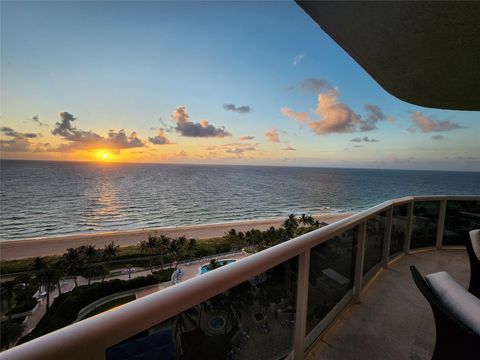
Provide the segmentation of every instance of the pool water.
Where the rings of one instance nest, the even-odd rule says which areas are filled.
[[[225,320],[224,318],[220,316],[216,316],[210,320],[210,327],[215,330],[218,330],[224,328],[225,324]]]
[[[222,260],[216,261],[218,267],[221,267],[234,262],[237,260],[232,259],[230,260]],[[210,263],[202,266],[200,270],[200,273],[203,274],[209,271],[213,270]]]

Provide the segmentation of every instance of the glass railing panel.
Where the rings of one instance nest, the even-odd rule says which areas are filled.
[[[315,327],[332,309],[353,287],[354,281],[355,253],[356,255],[358,227],[354,228],[311,249],[310,258],[309,283],[306,332],[308,335]]]
[[[119,360],[136,358],[147,359],[277,359],[286,357],[293,349],[293,338],[296,314],[296,298],[298,271],[298,257],[295,257],[267,271],[177,315],[129,339],[106,350],[106,360]]]
[[[452,201],[450,199],[447,203],[444,232],[443,245],[463,245],[468,235],[466,233],[471,230],[480,228],[480,201]]]
[[[422,247],[435,246],[436,242],[436,237],[437,231],[440,201],[420,201],[414,203],[413,218],[413,223],[410,246],[411,249],[421,248]]]
[[[364,265],[363,270],[364,275],[374,267],[382,261],[383,250],[385,234],[386,218],[386,212],[383,212],[369,219],[367,222],[365,245]]]
[[[393,209],[392,224],[391,239],[389,252],[389,256],[397,254],[403,251],[404,247],[405,239],[405,235],[407,223],[408,207],[407,203],[402,205],[394,206]]]

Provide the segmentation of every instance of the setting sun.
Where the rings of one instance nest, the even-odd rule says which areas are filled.
[[[95,153],[96,158],[102,161],[106,161],[113,160],[112,157],[112,153],[108,151],[104,150],[100,150]]]

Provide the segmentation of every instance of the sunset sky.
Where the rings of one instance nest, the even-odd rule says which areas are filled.
[[[192,3],[138,2],[1,2],[1,158],[14,159],[122,161],[129,162],[312,166],[460,170],[480,171],[480,113],[423,108],[400,101],[386,92],[373,80],[293,2],[243,3],[221,2]]]

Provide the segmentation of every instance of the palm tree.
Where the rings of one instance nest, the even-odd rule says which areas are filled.
[[[118,251],[120,247],[117,245],[112,241],[112,242],[104,246],[103,253],[103,254],[109,263],[114,256],[115,258],[115,256]]]
[[[285,220],[283,227],[284,227],[287,233],[288,238],[292,239],[291,238],[295,237],[295,231],[298,227],[298,222],[294,214],[290,214],[287,219],[288,220]]]
[[[47,266],[46,262],[42,259],[44,258],[36,257],[34,261],[33,268],[34,270],[39,271],[45,269]]]
[[[59,295],[61,295],[61,282],[64,277],[65,273],[65,268],[62,260],[58,260],[60,261],[55,262],[52,267],[55,272],[56,276],[55,274],[56,285],[58,289]]]
[[[305,214],[301,214],[300,221],[302,223],[305,225],[309,224],[308,223],[308,216]]]
[[[68,248],[66,253],[63,254],[63,262],[65,266],[65,270],[68,275],[73,276],[75,287],[78,287],[77,277],[81,270],[82,266],[82,258],[79,249],[75,248]]]
[[[8,318],[10,321],[11,317],[11,312],[10,310],[12,309],[13,301],[15,297],[15,289],[16,285],[15,281],[7,281],[1,284],[1,289],[2,297],[6,300],[8,309]]]
[[[60,275],[56,269],[49,267],[39,271],[36,276],[35,279],[38,285],[45,287],[47,299],[47,310],[50,305],[50,293],[54,286],[58,283]]]
[[[98,250],[97,250],[95,245],[93,245],[89,244],[91,245],[82,246],[80,247],[80,251],[83,253],[87,260],[88,261],[89,261],[93,259],[97,256]]]
[[[82,276],[88,280],[88,284],[90,287],[91,283],[91,279],[95,277],[96,276],[96,272],[94,268],[95,267],[89,266],[87,267],[85,267],[82,271]]]
[[[176,269],[178,265],[178,261],[182,256],[186,248],[186,238],[184,237],[179,237],[179,238],[171,240],[170,242],[170,246],[168,250],[168,252],[172,257],[176,263],[175,268]]]
[[[150,270],[153,275],[153,266],[152,257],[158,249],[159,247],[159,242],[157,237],[149,235],[148,240],[141,241],[137,244],[141,252],[145,252],[150,254],[149,263]]]

